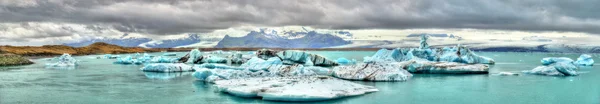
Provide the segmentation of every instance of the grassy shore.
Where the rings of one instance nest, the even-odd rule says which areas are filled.
[[[9,54],[0,54],[0,66],[7,66],[20,65],[24,65],[33,64],[33,62],[32,62],[28,59],[19,55]]]

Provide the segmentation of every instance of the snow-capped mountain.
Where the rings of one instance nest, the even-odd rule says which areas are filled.
[[[204,38],[201,37],[203,36],[196,34],[189,34],[185,37],[175,39],[159,40],[151,41],[140,45],[138,46],[149,48],[172,48],[177,47],[186,46],[194,44],[201,42],[208,41],[218,41],[218,39]]]
[[[152,41],[152,39],[148,38],[134,37],[130,37],[129,34],[124,34],[124,35],[118,38],[114,38],[102,37],[89,39],[71,43],[66,43],[62,44],[65,45],[75,47],[80,47],[87,46],[94,43],[99,42],[103,42],[105,43],[117,45],[125,47],[136,47],[140,45],[141,44]]]
[[[245,36],[241,37],[232,37],[227,35],[215,46],[216,48],[239,47],[252,47],[275,48],[321,48],[337,46],[353,43],[345,40],[340,37],[330,34],[325,34],[314,31],[285,31],[280,33],[275,30],[263,29],[258,30],[260,31],[252,31]]]

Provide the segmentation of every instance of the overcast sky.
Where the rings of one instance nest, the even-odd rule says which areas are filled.
[[[471,29],[538,32],[542,31],[561,32],[573,32],[591,34],[600,34],[600,0],[203,0],[199,1],[191,0],[172,1],[166,0],[0,0],[0,40],[0,44],[13,44],[25,41],[32,41],[39,42],[31,44],[47,44],[51,42],[96,37],[121,35],[125,33],[136,33],[151,36],[160,36],[190,33],[208,33],[219,30],[241,27],[258,27],[305,26],[319,29],[342,30],[361,30],[380,29],[395,30],[418,29]]]

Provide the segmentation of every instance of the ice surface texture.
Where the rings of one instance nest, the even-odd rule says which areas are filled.
[[[310,76],[308,77],[271,77],[255,78],[239,79],[216,81],[215,86],[222,92],[242,97],[260,97],[264,100],[281,101],[318,101],[327,100],[351,96],[355,96],[378,91],[375,87],[358,84],[352,82],[329,77],[327,76]]]
[[[404,68],[413,62],[406,61],[404,62],[381,62],[365,63],[361,63],[354,65],[342,66],[338,66],[333,69],[333,76],[339,78],[351,80],[374,81],[405,81],[412,77],[412,74],[405,70]]]
[[[338,63],[334,61],[326,59],[325,57],[318,55],[305,52],[301,51],[289,50],[287,50],[282,52],[282,57],[284,61],[283,62],[287,64],[302,64],[310,66],[334,66],[338,65]]]
[[[471,74],[488,73],[489,67],[488,65],[484,64],[467,64],[452,62],[436,62],[421,60],[411,60],[412,64],[411,62],[407,69],[407,70],[412,73],[421,73],[442,74]]]
[[[142,68],[139,70],[150,72],[182,72],[193,71],[193,70],[192,66],[181,63],[154,63],[152,64],[148,64],[146,65]]]
[[[350,65],[355,64],[358,62],[354,59],[350,60],[342,57],[343,58],[339,58],[335,61],[339,64],[342,65]]]

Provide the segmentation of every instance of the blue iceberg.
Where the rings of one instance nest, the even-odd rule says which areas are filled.
[[[71,56],[70,54],[65,53],[59,57],[55,60],[52,60],[56,62],[52,63],[45,64],[46,68],[59,69],[74,69],[74,67],[78,65],[78,61],[72,57]]]
[[[591,58],[593,57],[587,54],[583,54],[578,58],[577,59],[574,63],[581,66],[593,66],[594,62],[593,58]]]
[[[204,63],[227,63],[228,61],[228,59],[226,58],[221,57],[217,56],[207,56],[203,58],[202,61]]]
[[[531,70],[522,71],[524,72],[522,73],[539,75],[556,76],[574,76],[578,75],[577,71],[578,69],[577,65],[574,63],[572,59],[564,57],[550,57],[546,58],[543,58],[541,61],[544,66],[539,66]]]
[[[148,64],[146,65],[142,68],[140,70],[148,72],[183,72],[194,71],[194,68],[193,70],[192,66],[181,63],[155,63],[151,64]]]
[[[338,78],[350,80],[371,81],[405,81],[411,78],[413,75],[404,69],[403,68],[411,64],[408,60],[403,62],[382,62],[362,63],[354,65],[342,66],[337,66],[333,68],[333,76]]]
[[[194,49],[190,51],[187,56],[189,57],[186,61],[185,63],[192,64],[197,63],[197,60],[201,59],[203,57],[201,51],[198,49]]]
[[[164,53],[163,56],[176,56],[176,53]]]
[[[133,64],[139,64],[143,63],[137,60],[132,58],[132,56],[127,56],[125,57],[116,59],[118,60],[112,63],[117,64],[122,64],[126,65]]]
[[[354,59],[350,60],[342,57],[343,58],[340,58],[336,59],[336,62],[341,65],[349,65],[356,64],[357,61]]]
[[[174,63],[178,62],[179,58],[171,58],[159,56],[157,56],[150,60],[151,61],[147,63]]]

